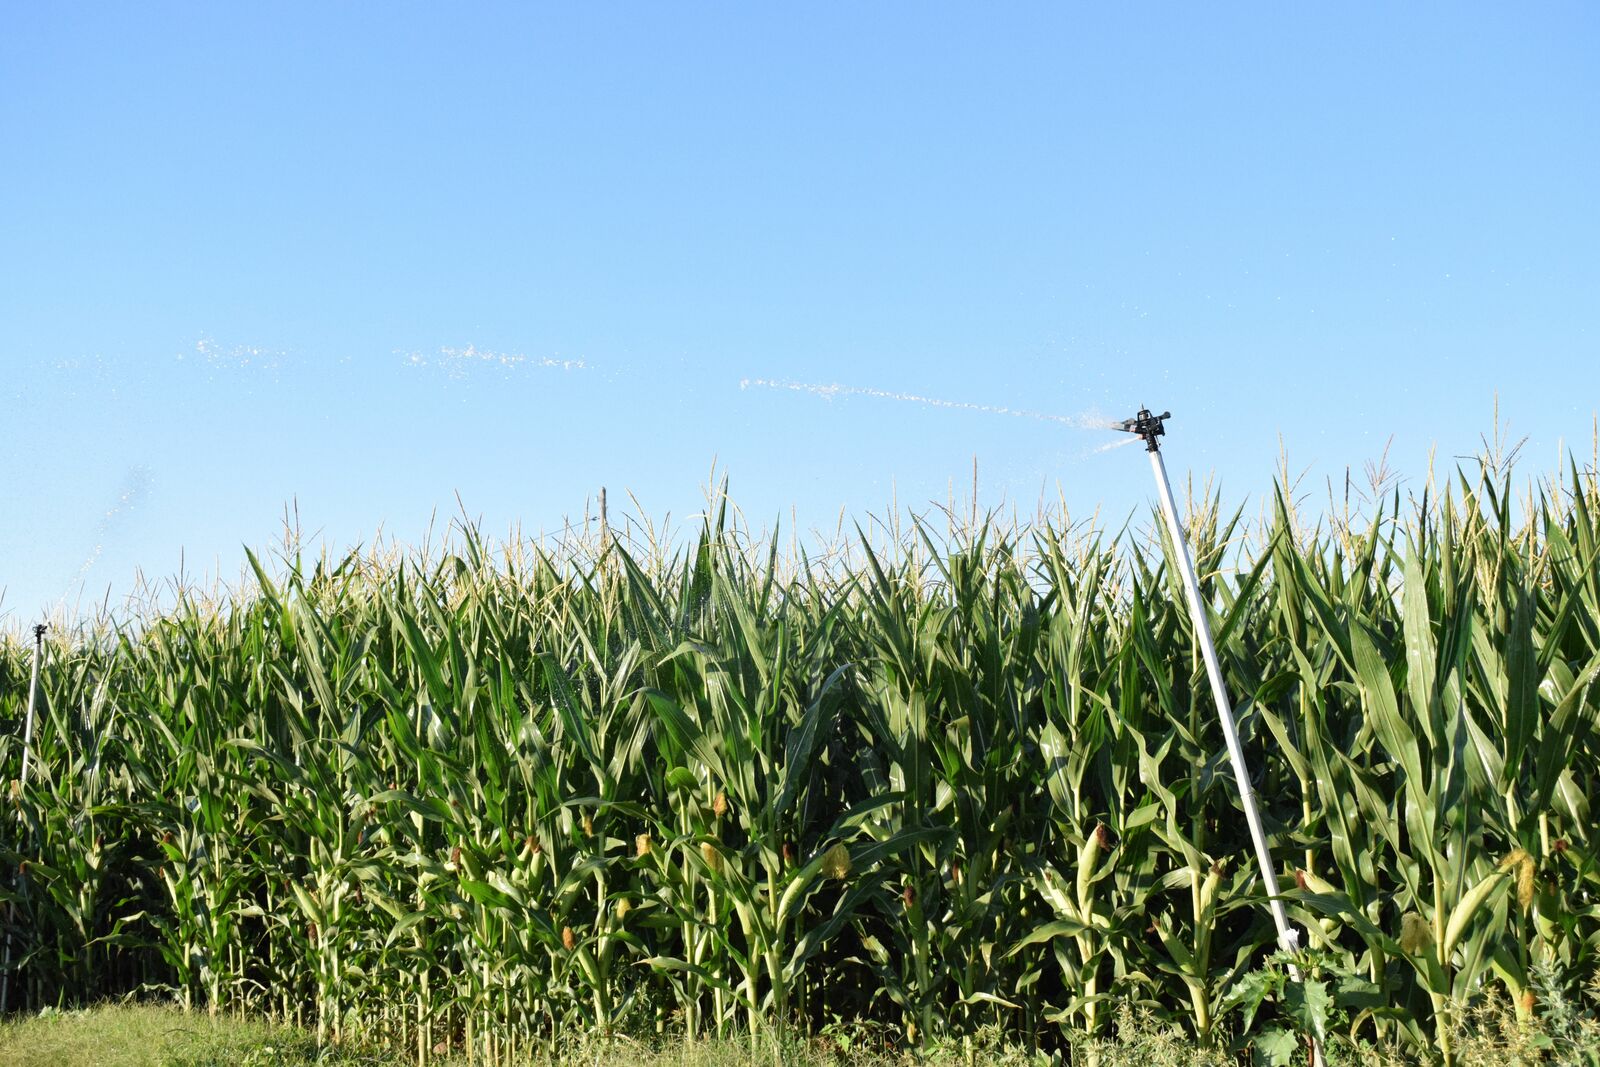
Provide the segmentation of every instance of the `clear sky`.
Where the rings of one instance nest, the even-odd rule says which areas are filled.
[[[1172,408],[1168,458],[1175,474],[1216,472],[1230,502],[1261,499],[1280,452],[1318,484],[1383,453],[1415,486],[1434,447],[1443,461],[1474,450],[1499,410],[1538,467],[1551,467],[1563,439],[1587,459],[1600,390],[1596,319],[1600,286],[1600,9],[1591,4],[917,4],[10,4],[0,19],[0,426],[0,622],[16,626],[62,600],[126,590],[135,571],[237,574],[242,545],[270,545],[293,498],[305,528],[342,547],[386,531],[412,538],[461,499],[490,529],[556,527],[600,487],[633,491],[649,514],[692,515],[715,458],[748,515],[814,527],[965,488],[978,457],[984,505],[1060,493],[1076,514],[1126,515],[1154,499],[1138,450],[1092,451],[1112,436],[1056,422],[841,392],[832,398],[743,380],[843,386],[1073,417]]]

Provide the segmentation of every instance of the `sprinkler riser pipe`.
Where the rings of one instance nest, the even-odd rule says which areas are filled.
[[[1206,669],[1239,793],[1278,933],[1280,946],[1290,953],[1298,949],[1297,939],[1281,903],[1277,898],[1279,891],[1270,852],[1261,822],[1229,698],[1226,690],[1197,579],[1178,517],[1163,458],[1158,448],[1148,452],[1158,486],[1162,509],[1177,565],[1185,587],[1190,613]]]
[[[34,627],[35,645],[32,660],[29,694],[25,719],[22,764],[20,782],[25,786],[28,780],[31,760],[31,741],[35,719],[36,696],[38,688],[42,643],[45,627],[41,624]]]
[[[1201,593],[1159,446],[1151,434],[1146,440],[1167,530],[1172,543],[1174,557],[1184,584],[1193,625],[1205,665],[1237,786],[1278,937],[1279,947],[1291,956],[1299,950],[1298,936],[1290,924],[1281,900],[1270,851],[1261,822],[1231,706],[1224,683]],[[1320,1043],[1312,1038],[1312,1067],[1326,1067]],[[1291,961],[1286,968],[1292,981],[1301,982],[1299,968]]]

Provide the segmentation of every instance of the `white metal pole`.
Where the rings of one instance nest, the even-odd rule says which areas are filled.
[[[1149,453],[1176,562],[1185,586],[1191,617],[1207,671],[1239,793],[1282,948],[1290,952],[1298,950],[1297,935],[1290,926],[1281,901],[1277,899],[1279,891],[1269,848],[1261,823],[1229,699],[1224,683],[1200,589],[1180,523],[1161,452],[1153,448]]]
[[[1281,948],[1290,955],[1298,951],[1298,934],[1291,926],[1281,900],[1270,851],[1261,822],[1228,695],[1225,686],[1200,588],[1189,553],[1185,534],[1179,520],[1162,454],[1152,439],[1147,439],[1151,446],[1148,450],[1175,559],[1185,587],[1192,621],[1207,672],[1235,778]],[[1312,1037],[1312,1056],[1314,1067],[1323,1067],[1324,1061],[1320,1044]],[[1300,981],[1299,969],[1291,962],[1287,968],[1292,981]]]
[[[35,706],[41,660],[42,638],[46,628],[42,623],[34,627],[35,645],[33,653],[29,693],[26,713],[20,783],[25,785],[29,776],[31,749],[31,741],[35,718]]]

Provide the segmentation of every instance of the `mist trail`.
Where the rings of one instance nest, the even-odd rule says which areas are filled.
[[[1097,446],[1091,450],[1091,454],[1098,454],[1133,444],[1142,442],[1143,438],[1136,435],[1131,435],[1125,438],[1113,441]],[[1120,426],[1114,426],[1110,428],[1120,429]]]
[[[95,544],[69,585],[81,583],[101,557],[106,543],[118,518],[138,505],[148,494],[151,483],[150,470],[140,464],[129,469],[123,487],[113,504],[106,510],[96,526]]]
[[[860,396],[918,404],[938,408],[970,411],[1052,422],[1081,429],[1120,429],[1119,422],[1093,411],[1072,415],[1061,415],[1008,407],[949,400],[877,389],[836,384],[811,384],[792,381],[757,378],[745,378],[740,381],[741,390],[757,387],[808,393],[829,400],[842,396]]]
[[[562,359],[546,357],[531,357],[518,353],[497,352],[478,348],[471,343],[462,348],[441,347],[433,357],[418,352],[406,353],[405,364],[414,367],[431,367],[441,370],[454,380],[464,379],[474,368],[489,367],[505,372],[515,372],[529,368],[547,368],[567,371],[588,369],[583,359]]]
[[[224,345],[207,335],[200,338],[194,346],[194,354],[213,371],[235,372],[254,369],[275,372],[281,370],[287,354],[283,351],[245,344]]]

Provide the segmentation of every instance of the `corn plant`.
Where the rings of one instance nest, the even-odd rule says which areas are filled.
[[[823,558],[758,537],[718,495],[697,529],[637,543],[618,530],[556,544],[492,543],[468,527],[440,550],[253,557],[249,586],[215,598],[196,593],[47,645],[33,781],[8,788],[0,835],[0,907],[15,945],[12,987],[32,1006],[163,990],[200,1009],[261,1012],[350,1039],[497,1064],[557,1050],[575,1034],[679,1033],[718,1037],[864,1021],[914,1047],[998,1031],[1041,1051],[1090,1048],[1130,1009],[1241,1052],[1270,1010],[1275,947],[1186,610],[1158,523],[1108,532],[1044,517],[1030,526],[988,517],[874,525]],[[1207,494],[1190,502],[1189,535],[1282,883],[1320,968],[1361,979],[1340,1040],[1373,1040],[1448,1064],[1463,1013],[1500,1000],[1531,1021],[1552,981],[1589,982],[1600,958],[1600,851],[1593,831],[1600,638],[1600,498],[1592,474],[1574,469],[1517,503],[1503,471],[1487,464],[1410,503],[1393,496],[1305,525],[1304,504],[1280,487],[1257,524]],[[21,723],[28,646],[0,640],[0,724]],[[21,731],[0,728],[0,775],[18,778]]]

